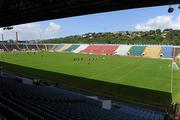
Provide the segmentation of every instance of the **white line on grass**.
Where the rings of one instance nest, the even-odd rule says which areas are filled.
[[[148,64],[146,63],[144,64],[139,65],[141,66],[136,67],[133,69],[132,69],[128,72],[120,77],[118,78],[121,79],[127,76],[132,73],[141,68],[146,64]]]
[[[101,73],[90,76],[91,78],[103,75],[111,72],[125,66],[136,63],[138,62],[132,62],[134,63],[123,64],[119,66],[112,69],[108,70],[104,72],[101,72]]]
[[[170,89],[171,95],[173,92],[173,63],[175,59],[175,46],[173,49],[173,56],[171,66],[171,78]]]
[[[174,77],[173,72],[174,74],[173,66],[173,62],[174,62],[172,58],[172,62],[171,65],[172,63],[171,68],[171,84],[170,82],[171,85],[170,92],[173,93],[173,75]]]

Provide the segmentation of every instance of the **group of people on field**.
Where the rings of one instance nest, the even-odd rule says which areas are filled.
[[[88,63],[89,64],[95,61],[100,60],[104,61],[105,59],[105,57],[99,58],[99,57],[85,58],[81,58],[83,57],[79,58],[73,58],[73,61],[76,62],[83,61]]]

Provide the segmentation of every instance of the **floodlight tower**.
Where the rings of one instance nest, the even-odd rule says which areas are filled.
[[[18,32],[16,32],[16,41],[15,41],[17,45],[19,39]]]

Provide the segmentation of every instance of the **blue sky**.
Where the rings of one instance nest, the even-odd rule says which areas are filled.
[[[20,39],[24,40],[25,39],[42,39],[58,37],[62,37],[72,35],[77,35],[90,32],[104,32],[125,31],[146,30],[161,28],[159,29],[165,29],[167,24],[167,27],[171,27],[176,29],[180,29],[180,19],[179,15],[180,11],[177,7],[177,5],[175,5],[175,11],[171,14],[167,13],[168,6],[154,7],[135,9],[118,11],[87,15],[84,16],[72,17],[61,19],[52,20],[21,25],[15,26],[13,31],[2,31],[0,32],[4,34],[6,40],[7,39],[12,39],[14,38],[14,34],[17,30],[18,31],[20,36]]]
[[[63,29],[62,35],[71,34],[75,34],[91,32],[96,32],[103,31],[101,32],[108,31],[116,31],[135,30],[136,23],[141,23],[147,20],[148,19],[153,18],[157,16],[164,15],[169,15],[169,13],[167,13],[167,10],[168,6],[164,6],[162,7],[146,8],[127,10],[119,11],[104,13],[96,14],[92,15],[88,15],[79,17],[75,17],[57,20],[55,21],[59,24],[62,25],[62,31]],[[173,14],[173,16],[177,16],[179,11],[175,11]]]

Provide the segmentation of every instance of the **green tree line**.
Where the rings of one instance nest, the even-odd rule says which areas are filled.
[[[156,30],[152,30],[144,32],[119,32],[113,33],[109,32],[103,33],[89,33],[82,35],[77,35],[60,38],[57,38],[40,41],[43,43],[86,43],[109,44],[157,44],[176,45],[180,45],[180,30],[178,30],[166,29],[162,31],[158,29]]]

